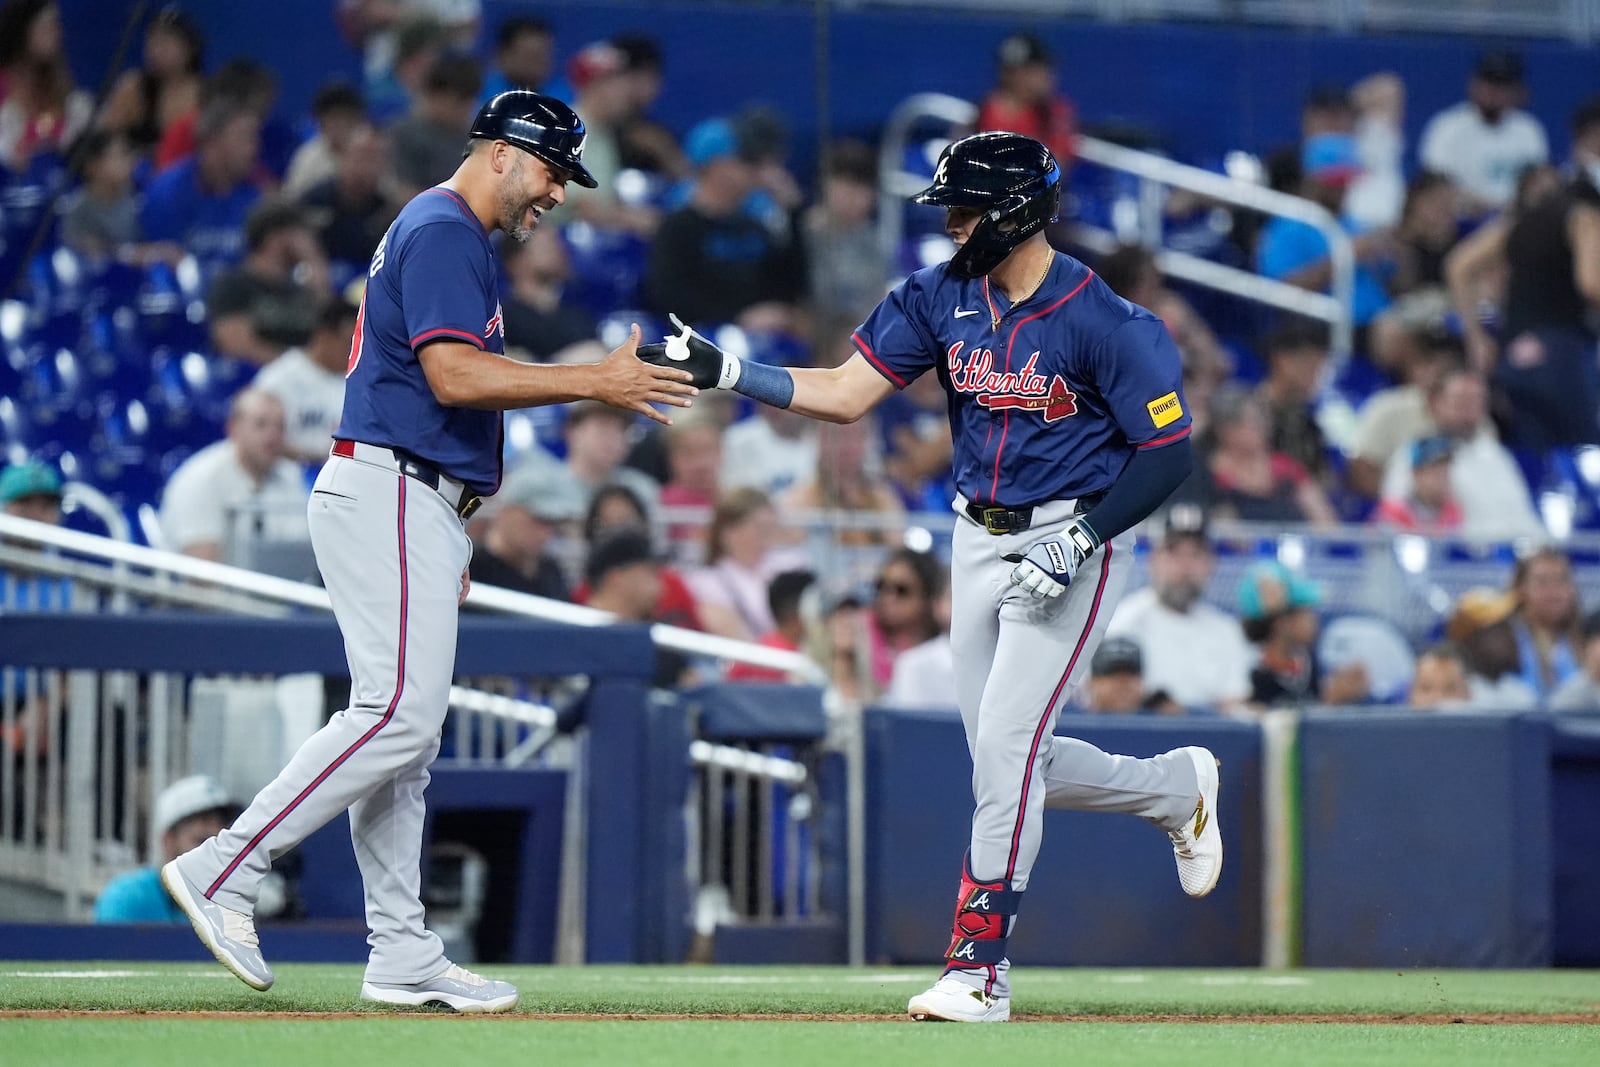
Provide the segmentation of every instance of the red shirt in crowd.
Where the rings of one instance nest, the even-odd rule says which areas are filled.
[[[1063,95],[1057,92],[1045,105],[1034,107],[1017,107],[1008,98],[993,92],[981,104],[976,128],[981,131],[1003,131],[1021,134],[1042,142],[1051,150],[1064,172],[1076,156],[1076,118],[1074,105]]]

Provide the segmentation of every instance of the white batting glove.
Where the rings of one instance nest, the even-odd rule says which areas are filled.
[[[1043,601],[1061,596],[1071,583],[1081,565],[1099,546],[1099,540],[1087,523],[1075,520],[1059,534],[1048,537],[1034,543],[1025,554],[1006,554],[1002,558],[1016,564],[1009,578],[1013,585],[1028,592],[1034,600]]]

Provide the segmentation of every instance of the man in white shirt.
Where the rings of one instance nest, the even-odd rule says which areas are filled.
[[[342,415],[346,370],[358,309],[342,300],[329,303],[319,314],[317,325],[304,348],[290,348],[261,370],[252,385],[275,396],[283,406],[285,418],[285,451],[290,458],[305,463],[319,464],[328,457],[332,435]]]
[[[1479,59],[1468,87],[1468,99],[1435,115],[1424,128],[1419,152],[1423,168],[1450,176],[1463,194],[1462,215],[1474,217],[1508,206],[1514,195],[1517,180],[1524,168],[1549,161],[1549,150],[1545,131],[1537,119],[1520,108],[1527,98],[1520,55],[1504,51],[1484,53]]]
[[[1506,541],[1523,538],[1542,541],[1548,537],[1533,504],[1528,485],[1510,452],[1500,443],[1487,419],[1487,389],[1482,373],[1460,366],[1447,369],[1427,392],[1426,410],[1437,434],[1450,438],[1455,446],[1450,459],[1450,489],[1462,508],[1461,536],[1482,541]],[[1389,459],[1385,472],[1381,495],[1387,499],[1405,499],[1411,495],[1411,442]]]
[[[242,562],[249,559],[255,543],[309,541],[306,513],[309,494],[302,468],[284,456],[284,411],[276,397],[260,389],[246,388],[233,399],[225,439],[203,448],[176,469],[162,494],[159,522],[169,549],[213,561]]]
[[[1215,555],[1201,514],[1194,506],[1177,505],[1170,510],[1163,536],[1149,558],[1150,585],[1124,597],[1109,623],[1107,635],[1134,638],[1143,653],[1143,684],[1146,692],[1163,692],[1185,707],[1207,707],[1226,712],[1239,709],[1250,695],[1249,673],[1254,657],[1237,618],[1205,602],[1202,597],[1215,568]]]
[[[722,462],[719,484],[724,493],[738,488],[754,487],[774,497],[794,485],[810,481],[816,473],[819,435],[815,422],[786,410],[758,404],[757,413],[730,425],[723,435]]]

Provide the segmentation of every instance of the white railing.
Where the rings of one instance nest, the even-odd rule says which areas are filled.
[[[1078,139],[1079,159],[1138,177],[1141,186],[1133,231],[1124,235],[1079,222],[1071,225],[1074,238],[1095,252],[1106,253],[1127,238],[1152,249],[1162,273],[1174,278],[1326,322],[1330,326],[1332,349],[1341,360],[1350,354],[1353,338],[1354,251],[1350,238],[1333,214],[1311,201],[1176,162],[1165,157],[1085,136]],[[1315,293],[1239,268],[1209,261],[1185,252],[1162,248],[1163,228],[1162,208],[1167,188],[1185,190],[1219,202],[1312,226],[1327,240],[1332,272],[1331,294]],[[884,202],[880,210],[879,237],[886,256],[898,263],[904,230],[904,199],[927,185],[927,175],[905,170],[905,152],[918,125],[930,121],[947,123],[953,130],[972,126],[978,110],[970,102],[942,94],[916,94],[900,104],[887,120],[880,156],[880,184]]]

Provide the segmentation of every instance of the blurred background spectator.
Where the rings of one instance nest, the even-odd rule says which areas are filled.
[[[478,62],[468,55],[447,52],[437,56],[423,80],[418,95],[414,97],[408,114],[389,127],[394,177],[402,203],[422,190],[447,180],[460,164],[465,136],[477,111],[483,78]]]
[[[504,19],[495,30],[492,66],[485,75],[482,97],[483,102],[510,89],[532,89],[571,102],[570,87],[552,84],[555,52],[554,35],[548,22],[536,16],[518,13]]]
[[[61,235],[64,244],[89,260],[102,261],[119,256],[134,261],[142,260],[139,208],[132,177],[136,160],[126,137],[113,133],[95,130],[84,137],[78,150],[83,176],[83,185],[63,201]],[[166,258],[177,259],[177,248],[174,244]]]
[[[1371,692],[1367,669],[1360,663],[1351,663],[1331,672],[1324,672],[1315,652],[1322,624],[1317,611],[1322,595],[1316,585],[1275,560],[1253,564],[1244,575],[1239,588],[1239,605],[1245,636],[1259,647],[1259,658],[1251,673],[1251,703],[1263,707],[1303,706],[1317,704],[1340,706],[1364,702]]]
[[[363,121],[354,125],[345,135],[334,160],[334,174],[309,187],[300,198],[329,264],[330,279],[337,286],[364,275],[381,238],[398,212],[399,206],[389,174],[389,140],[386,133]]]
[[[888,290],[887,264],[882,256],[876,224],[878,183],[875,158],[868,145],[857,141],[838,141],[829,146],[825,156],[821,191],[816,203],[806,211],[803,222],[810,298],[813,310],[821,318],[863,319]]]
[[[941,570],[932,603],[932,614],[939,631],[921,643],[905,649],[895,658],[890,681],[884,696],[885,703],[897,707],[956,710],[956,667],[949,633],[951,622],[951,594],[950,583]]]
[[[876,578],[870,616],[871,680],[876,691],[888,689],[896,661],[907,650],[934,640],[949,627],[948,616],[941,623],[937,604],[947,580],[945,567],[932,554],[902,547],[890,551]]]
[[[1580,631],[1581,643],[1579,647],[1579,669],[1557,688],[1550,698],[1548,706],[1552,712],[1574,712],[1600,715],[1600,610],[1585,617]]]
[[[591,547],[585,567],[585,579],[588,590],[588,606],[611,613],[621,623],[648,623],[657,621],[656,609],[662,593],[661,569],[663,565],[655,550],[648,531],[641,527],[627,527],[605,534]],[[657,645],[652,684],[663,688],[693,684],[695,675],[688,661],[681,653]]]
[[[1024,134],[1044,143],[1049,147],[1064,171],[1071,167],[1076,153],[1076,113],[1071,101],[1057,89],[1055,59],[1043,41],[1033,33],[1017,32],[1002,40],[995,53],[996,79],[993,87],[980,104],[976,129],[1006,131]]]
[[[865,522],[839,532],[836,541],[842,545],[894,544],[900,540],[904,522],[904,508],[899,497],[870,456],[875,428],[870,417],[847,424],[823,424],[817,436],[817,466],[809,479],[787,488],[777,500],[784,511],[833,511]]]
[[[801,651],[806,637],[806,619],[803,605],[808,591],[815,587],[816,577],[810,570],[792,570],[775,575],[768,587],[768,600],[775,626],[756,642],[764,647],[797,652]],[[758,681],[781,682],[794,680],[785,672],[742,663],[732,665],[727,674],[729,681]]]
[[[1434,533],[1448,533],[1459,529],[1463,521],[1462,510],[1451,489],[1451,463],[1455,446],[1450,438],[1442,436],[1417,438],[1410,445],[1410,464],[1411,474],[1409,491],[1405,497],[1385,497],[1375,510],[1371,521],[1404,530]]]
[[[583,521],[583,543],[586,552],[592,552],[596,545],[611,534],[623,530],[650,530],[649,515],[645,505],[638,495],[623,485],[610,484],[594,493]],[[703,629],[698,604],[683,575],[663,559],[657,570],[660,592],[651,617],[654,621],[695,630]],[[588,602],[588,587],[585,581],[574,590],[573,599],[579,604]]]
[[[1517,605],[1515,595],[1485,588],[1465,590],[1457,599],[1446,629],[1447,638],[1460,649],[1468,669],[1467,681],[1473,709],[1500,712],[1514,709],[1531,709],[1539,706],[1538,693],[1520,676],[1520,651],[1512,620]]]
[[[1414,675],[1407,699],[1408,706],[1417,710],[1456,711],[1469,710],[1473,701],[1468,681],[1467,664],[1462,652],[1453,644],[1446,642],[1431,646],[1418,657]]]
[[[510,473],[488,509],[489,514],[476,539],[469,570],[473,582],[560,600],[572,600],[571,586],[551,545],[565,531],[570,533],[585,514],[586,493],[566,469],[553,463],[526,466]]]
[[[319,466],[329,453],[332,437],[342,416],[345,378],[358,309],[347,302],[335,300],[323,305],[305,346],[288,348],[260,370],[252,385],[276,397],[285,412],[285,452],[292,460]]]
[[[627,82],[627,105],[616,124],[617,145],[620,165],[674,180],[687,178],[690,172],[689,163],[674,133],[666,126],[653,120],[649,114],[663,90],[665,73],[661,48],[654,38],[642,33],[630,32],[614,36],[609,43],[622,54],[624,76]]]
[[[162,7],[145,31],[141,65],[124,72],[116,82],[96,121],[102,129],[126,136],[138,152],[147,155],[153,151],[169,126],[181,117],[194,115],[199,111],[201,91],[204,82],[205,40],[198,23],[175,4]]]
[[[1511,625],[1516,636],[1521,677],[1544,705],[1555,691],[1579,671],[1581,605],[1568,556],[1561,550],[1547,545],[1520,558],[1514,570],[1510,590],[1516,604]]]
[[[1467,99],[1433,116],[1424,128],[1419,146],[1420,161],[1426,169],[1448,176],[1458,189],[1457,211],[1467,218],[1478,217],[1510,203],[1518,175],[1529,166],[1546,162],[1549,156],[1546,134],[1540,122],[1521,109],[1527,98],[1522,57],[1512,51],[1489,51],[1479,57],[1468,84]]]
[[[253,179],[259,162],[261,119],[255,111],[231,99],[216,99],[206,104],[195,122],[196,149],[157,174],[145,189],[140,221],[145,240],[176,243],[186,248],[197,260],[206,278],[237,263],[246,252],[245,224],[248,213],[261,196],[261,188]]]
[[[339,159],[356,130],[366,122],[365,103],[358,89],[342,81],[331,81],[319,88],[311,103],[311,116],[317,131],[297,147],[291,157],[280,192],[285,198],[300,199],[311,189],[334,176]]]
[[[64,151],[91,121],[94,105],[89,94],[75,86],[64,47],[61,14],[55,0],[8,0],[0,9],[0,163],[17,170],[25,169],[35,153]]]
[[[502,247],[502,262],[510,285],[502,290],[502,307],[506,346],[520,357],[537,362],[593,362],[604,357],[606,350],[596,338],[596,322],[584,308],[562,298],[572,272],[571,263],[561,236],[555,230],[538,227],[525,242],[506,242]]]
[[[218,274],[206,295],[212,338],[218,352],[259,365],[271,363],[289,348],[307,344],[329,292],[328,265],[308,215],[299,205],[280,201],[266,201],[253,208],[245,223],[246,253],[238,267]]]
[[[778,514],[765,492],[747,487],[730,491],[716,504],[707,532],[704,564],[686,575],[708,632],[754,641],[776,628],[767,595],[767,585],[775,575],[805,562],[803,555],[778,549]]]
[[[0,513],[52,525],[59,525],[62,508],[62,482],[58,473],[43,463],[30,462],[9,465],[0,470]]]
[[[1254,657],[1237,618],[1203,600],[1216,568],[1215,552],[1202,513],[1190,504],[1169,508],[1161,535],[1149,557],[1149,585],[1125,595],[1117,606],[1107,630],[1108,636],[1132,638],[1144,651],[1141,668],[1149,688],[1164,693],[1181,705],[1230,712],[1240,711],[1251,694],[1250,672]]]
[[[223,831],[239,809],[221,784],[207,775],[194,775],[172,782],[158,795],[150,817],[160,835],[161,856],[154,863],[115,875],[106,885],[94,904],[94,921],[98,923],[182,923],[188,921],[160,882],[159,867]]]
[[[1202,462],[1173,498],[1177,502],[1198,503],[1208,514],[1246,521],[1277,522],[1305,522],[1330,526],[1338,519],[1322,487],[1299,462],[1271,448],[1269,418],[1260,400],[1244,387],[1231,384],[1220,389],[1212,400],[1209,425],[1198,444]]]

